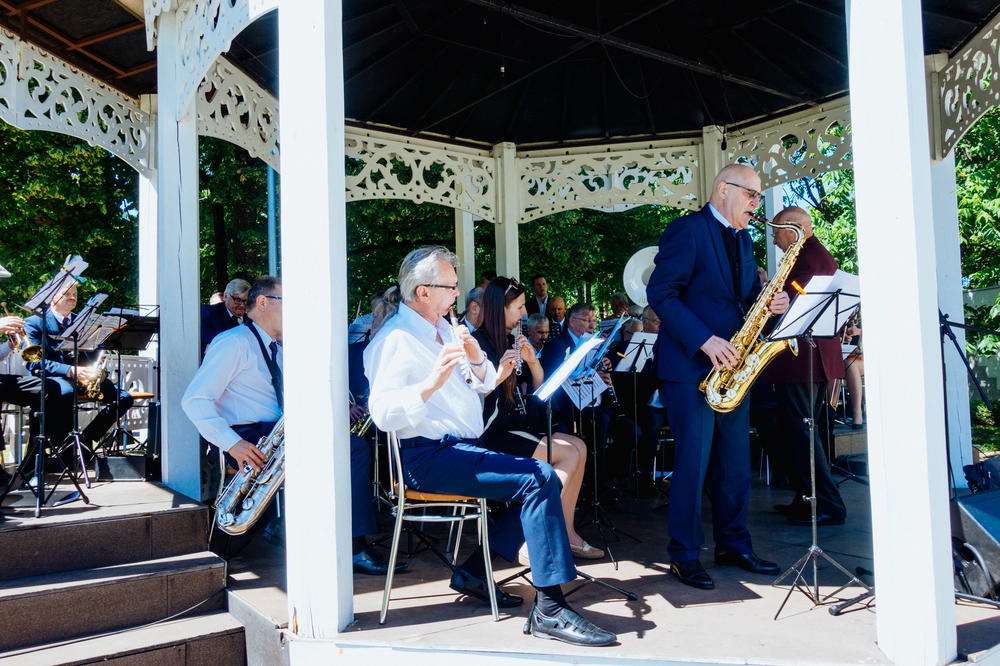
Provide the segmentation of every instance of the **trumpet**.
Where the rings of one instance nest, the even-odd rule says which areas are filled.
[[[22,333],[8,333],[8,340],[12,350],[18,350],[24,362],[36,362],[42,360],[42,350],[40,345],[31,344],[30,341],[24,333],[22,328]],[[16,316],[6,310],[6,303],[0,303],[0,307],[5,307],[4,311],[0,317]]]
[[[373,422],[370,412],[366,409],[364,411],[364,417],[359,419],[351,425],[350,434],[363,438],[370,428]],[[354,407],[359,406],[353,395],[349,392],[350,407]]]

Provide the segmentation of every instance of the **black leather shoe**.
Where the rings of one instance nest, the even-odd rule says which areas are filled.
[[[823,513],[817,513],[817,526],[827,526],[844,525],[846,518],[843,516],[835,516]],[[793,525],[800,526],[811,526],[811,516],[794,515],[788,517],[788,522]]]
[[[688,561],[670,561],[670,571],[674,575],[683,583],[695,588],[708,590],[714,588],[714,582],[698,560],[692,560]]]
[[[734,566],[741,568],[752,573],[775,575],[780,573],[779,567],[775,563],[761,559],[752,552],[742,553],[720,549],[716,549],[715,554],[715,560],[716,564]]]
[[[472,575],[457,566],[450,581],[450,587],[457,592],[473,597],[489,605],[490,601],[485,581]],[[505,593],[500,587],[496,585],[496,600],[499,608],[508,608],[520,606],[523,601],[522,597]]]
[[[353,572],[368,575],[385,575],[388,571],[388,562],[377,558],[367,549],[353,557]],[[408,562],[397,562],[393,572],[399,573],[408,567]]]
[[[523,632],[541,638],[558,640],[572,645],[597,647],[610,645],[616,641],[616,635],[597,626],[569,608],[563,608],[553,617],[546,616],[539,612],[535,604],[530,612]]]

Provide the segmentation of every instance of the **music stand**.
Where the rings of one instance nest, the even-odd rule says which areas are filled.
[[[556,392],[568,379],[570,375],[583,360],[587,353],[593,349],[601,340],[595,337],[585,342],[559,366],[545,382],[535,390],[534,395],[546,405],[546,455],[547,461],[551,465],[552,455],[552,399]],[[595,583],[614,591],[633,601],[637,599],[636,595],[612,584],[580,571],[574,567],[577,576],[585,582],[563,595],[567,597],[588,583]],[[518,577],[522,577],[529,581],[528,574],[532,571],[530,566],[498,582],[502,585]]]
[[[619,354],[620,359],[613,372],[631,374],[633,413],[633,429],[635,447],[636,477],[636,496],[638,499],[640,490],[638,477],[639,469],[639,435],[637,375],[641,373],[647,364],[652,358],[652,353],[656,340],[656,334],[641,332],[634,332],[626,344],[624,352]]]
[[[116,308],[103,316],[119,323],[114,330],[100,346],[101,349],[113,351],[116,355],[118,386],[119,390],[126,390],[122,370],[122,351],[142,351],[147,348],[154,335],[158,334],[158,317],[155,313],[157,308],[153,308],[151,312],[143,315],[136,311],[127,311]],[[125,456],[130,441],[135,447],[141,446],[140,442],[122,426],[122,415],[116,404],[116,418],[115,427],[99,442],[99,448],[103,448],[107,455],[115,453]]]
[[[84,308],[69,326],[63,331],[63,335],[54,337],[63,341],[56,348],[60,351],[72,351],[73,359],[78,363],[81,346],[80,339],[84,340],[84,351],[91,351],[96,348],[96,341],[99,330],[99,323],[95,316],[96,309],[107,299],[107,294],[100,293],[92,297]],[[60,459],[69,448],[74,450],[74,464],[79,462],[79,473],[83,478],[87,489],[91,486],[83,450],[93,453],[82,441],[79,426],[79,405],[74,392],[72,410],[72,428],[56,453]],[[57,481],[56,486],[67,473],[75,477],[67,465]]]
[[[7,496],[18,478],[27,482],[36,499],[34,517],[41,517],[42,506],[51,499],[52,491],[46,497],[44,475],[47,437],[46,426],[46,385],[45,368],[48,337],[46,314],[52,300],[60,293],[69,280],[83,281],[80,276],[89,264],[78,255],[70,255],[56,274],[39,289],[22,307],[40,318],[42,326],[41,349],[41,380],[39,402],[39,424],[37,436],[33,438],[24,458],[0,497],[0,503]],[[52,505],[57,506],[80,499],[89,504],[89,500],[75,478],[71,476],[76,492],[67,495]],[[33,488],[25,474],[33,454],[35,461],[35,475],[36,483]],[[57,458],[57,462],[65,468],[61,460]]]
[[[870,587],[848,571],[818,545],[817,507],[815,417],[816,389],[814,381],[813,347],[817,331],[820,337],[834,337],[860,303],[857,286],[857,278],[841,271],[832,276],[815,276],[793,302],[786,313],[778,322],[768,339],[773,341],[800,338],[804,339],[804,348],[808,355],[808,370],[810,393],[810,414],[806,421],[809,432],[810,474],[810,496],[803,498],[810,504],[812,539],[810,546],[802,557],[776,578],[772,585],[777,586],[794,573],[788,592],[773,619],[778,618],[794,590],[798,589],[816,605],[827,603],[841,591],[854,583],[870,591]],[[847,582],[824,596],[819,591],[818,563],[820,558],[824,559],[848,578]],[[812,580],[810,584],[806,573],[811,564]],[[856,293],[851,293],[846,290],[851,289]]]

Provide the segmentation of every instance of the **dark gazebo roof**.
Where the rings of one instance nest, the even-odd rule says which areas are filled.
[[[803,108],[845,93],[848,83],[844,0],[634,0],[630,2],[588,0],[509,3],[498,0],[344,0],[344,38],[347,117],[352,124],[489,144],[508,140],[522,145],[548,145],[698,134],[705,125],[733,126]],[[155,58],[146,49],[141,20],[113,0],[0,0],[0,24],[132,95],[155,92]],[[991,19],[1000,5],[996,0],[923,0],[925,53],[954,52]],[[270,12],[238,35],[227,57],[273,93],[277,90],[277,15]]]

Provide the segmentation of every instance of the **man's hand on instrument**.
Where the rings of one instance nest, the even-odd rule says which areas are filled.
[[[611,386],[612,381],[611,376],[609,372],[599,370],[597,373],[600,378],[606,385]],[[608,359],[604,359],[605,361]]]
[[[483,360],[485,355],[482,352],[477,340],[472,336],[467,327],[461,325],[456,327],[458,340],[464,345],[464,350],[471,363],[478,363]]]
[[[77,379],[83,378],[94,379],[100,377],[101,369],[97,367],[87,366],[75,366],[76,374]]]
[[[454,369],[465,356],[465,352],[460,344],[454,343],[448,343],[443,346],[436,359],[431,372],[424,383],[425,388],[421,392],[421,398],[426,402],[432,394],[438,390],[446,383]]]
[[[240,440],[229,449],[228,453],[237,461],[239,469],[238,471],[242,471],[244,467],[248,465],[256,472],[260,472],[265,462],[265,458],[262,452],[253,444],[246,440]]]
[[[789,303],[789,295],[784,291],[780,291],[773,296],[769,304],[769,309],[771,313],[781,315],[788,309]]]
[[[700,348],[709,358],[713,364],[713,368],[717,370],[723,367],[730,369],[735,368],[738,361],[736,349],[725,339],[712,335]]]
[[[24,320],[18,316],[12,315],[0,317],[0,331],[8,335],[24,335]]]
[[[349,407],[349,417],[352,424],[357,422],[364,418],[366,413],[365,408],[359,405],[354,405]]]

